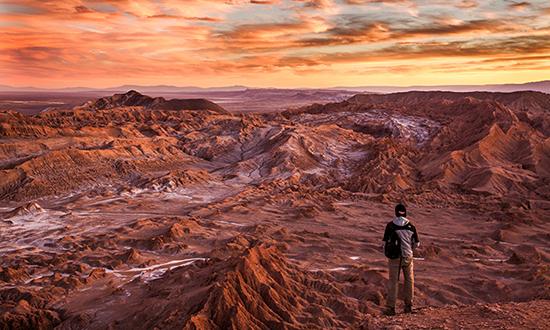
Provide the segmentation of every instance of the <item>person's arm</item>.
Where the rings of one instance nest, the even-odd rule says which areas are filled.
[[[413,224],[412,228],[413,232],[412,239],[412,248],[415,249],[419,247],[420,245],[420,243],[416,229],[416,228]]]

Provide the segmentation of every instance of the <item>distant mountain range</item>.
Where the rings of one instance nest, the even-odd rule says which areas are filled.
[[[466,85],[435,85],[431,86],[425,85],[399,86],[341,86],[330,88],[317,88],[320,90],[342,90],[360,92],[387,93],[411,91],[445,91],[464,92],[479,91],[502,92],[525,91],[536,91],[550,93],[550,80],[543,81],[513,84]],[[232,86],[212,87],[206,88],[191,86],[183,86],[183,87],[167,85],[142,86],[140,85],[126,85],[108,88],[68,87],[70,88],[50,89],[31,87],[16,87],[5,85],[0,85],[0,92],[63,92],[67,93],[90,92],[125,92],[130,90],[134,90],[144,93],[190,93],[213,92],[234,92],[257,89],[257,88],[239,85]],[[260,88],[263,89],[271,89],[269,88]],[[275,90],[279,88],[271,88]]]
[[[545,80],[543,81],[513,84],[499,84],[477,85],[439,85],[431,86],[421,85],[405,86],[401,87],[395,86],[371,86],[351,87],[343,86],[334,88],[337,89],[348,90],[361,92],[366,91],[380,93],[388,93],[412,91],[442,91],[465,92],[483,91],[492,92],[503,92],[526,91],[537,91],[546,93],[550,93],[550,80]]]
[[[15,87],[7,85],[0,85],[0,92],[78,92],[110,92],[114,93],[119,92],[124,92],[134,90],[144,93],[188,93],[211,92],[224,92],[243,91],[251,88],[244,86],[226,86],[205,88],[192,86],[185,86],[181,87],[177,86],[163,85],[146,86],[138,85],[125,85],[107,88],[72,87],[53,89],[30,87]]]

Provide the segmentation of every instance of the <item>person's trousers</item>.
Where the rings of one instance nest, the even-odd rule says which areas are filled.
[[[404,291],[403,293],[405,305],[412,307],[414,295],[414,282],[413,261],[413,257],[408,258],[388,259],[389,277],[386,306],[390,308],[395,308],[398,292],[399,282],[398,277],[400,272],[400,278],[404,278]]]

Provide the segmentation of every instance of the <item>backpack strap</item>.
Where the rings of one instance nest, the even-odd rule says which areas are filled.
[[[396,234],[396,228],[397,226],[392,222],[390,222],[388,227],[389,231],[388,234],[388,238],[387,240],[388,242],[391,241],[393,235]]]

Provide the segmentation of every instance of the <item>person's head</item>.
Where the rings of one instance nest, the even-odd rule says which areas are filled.
[[[404,205],[400,203],[395,206],[395,213],[396,217],[406,217],[406,209]]]

